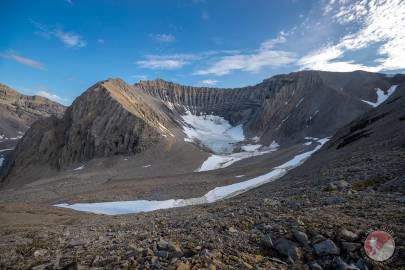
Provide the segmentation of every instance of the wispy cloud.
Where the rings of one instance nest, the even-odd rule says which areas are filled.
[[[69,99],[65,98],[63,98],[57,95],[45,90],[41,90],[37,92],[36,95],[44,97],[56,102],[66,105],[70,104],[71,103]]]
[[[74,4],[73,0],[65,0],[68,4],[73,5]]]
[[[37,69],[42,70],[46,70],[45,66],[40,62],[17,54],[12,51],[7,51],[7,52],[0,54],[3,58],[10,59],[21,64]]]
[[[37,33],[42,36],[47,38],[51,38],[52,37],[56,38],[67,46],[72,48],[75,47],[79,48],[84,47],[88,44],[87,43],[80,35],[73,32],[69,32],[65,31],[58,27],[54,27],[50,28],[44,25],[34,21],[32,21],[32,24],[36,27],[38,31]]]
[[[103,39],[98,39],[97,42],[101,44],[104,44],[105,42],[105,40]]]
[[[250,53],[238,53],[231,55],[227,55],[222,57],[206,68],[197,70],[194,74],[197,75],[206,75],[210,74],[218,76],[226,75],[234,71],[258,72],[265,67],[275,67],[290,64],[296,61],[296,54],[288,51],[274,49],[275,45],[285,42],[285,37],[281,34],[279,37],[262,42],[258,49]]]
[[[212,86],[217,84],[218,82],[217,80],[211,79],[204,79],[206,80],[202,80],[200,83],[200,84],[208,86]]]
[[[405,69],[405,37],[404,33],[405,25],[405,5],[403,0],[375,1],[370,0],[354,1],[341,1],[329,0],[323,10],[323,15],[331,18],[336,24],[346,26],[357,26],[357,30],[351,33],[348,33],[339,38],[337,42],[325,45],[320,48],[310,52],[298,61],[301,68],[308,69],[315,69],[335,71],[350,71],[360,69],[371,71],[384,71]],[[349,58],[348,53],[370,48],[372,46],[377,46],[377,55],[370,54],[369,57],[372,64],[367,64],[359,63]]]
[[[160,69],[169,70],[178,69],[188,64],[192,60],[196,59],[198,56],[191,54],[174,54],[172,55],[147,55],[144,60],[142,60],[136,61],[136,63],[139,67],[143,68],[152,69]]]
[[[155,40],[159,42],[167,43],[171,43],[176,41],[176,39],[174,35],[170,34],[166,34],[162,33],[164,34],[150,34],[149,36]]]

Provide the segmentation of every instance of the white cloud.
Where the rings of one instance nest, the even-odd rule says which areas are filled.
[[[37,69],[42,70],[46,70],[45,66],[40,62],[32,59],[21,56],[16,54],[11,51],[9,51],[7,52],[3,53],[0,55],[4,58],[14,60],[14,61],[27,66]]]
[[[209,79],[204,79],[206,80],[202,80],[200,83],[200,84],[210,86],[216,85],[218,82],[217,80]]]
[[[53,37],[58,39],[68,47],[77,47],[79,48],[84,47],[88,44],[87,43],[81,36],[73,32],[66,32],[64,31],[60,28],[54,28],[50,29],[46,26],[37,22],[32,21],[33,25],[38,29],[38,34],[47,38]]]
[[[174,35],[168,34],[150,34],[150,38],[151,37],[157,41],[160,42],[167,43],[171,43],[176,41],[176,39]]]
[[[180,68],[190,63],[190,61],[200,58],[197,55],[191,54],[174,54],[172,55],[147,55],[144,60],[142,60],[136,61],[136,63],[139,67],[143,68],[152,69],[160,69],[171,70]]]
[[[105,40],[103,39],[98,39],[97,42],[101,44],[104,44],[105,42]]]
[[[330,16],[337,24],[346,25],[357,26],[358,30],[353,33],[347,34],[342,37],[335,43],[309,53],[300,59],[298,63],[303,69],[316,69],[336,71],[350,71],[360,69],[377,72],[382,71],[396,70],[405,68],[405,4],[403,0],[382,0],[380,1],[372,0],[350,1],[344,0],[330,0],[324,9],[324,16]],[[370,66],[355,62],[354,60],[342,60],[346,53],[368,48],[373,45],[378,47],[377,51],[377,55],[371,55],[371,60],[374,60],[375,64]]]
[[[36,95],[44,97],[56,102],[63,104],[67,104],[69,103],[69,99],[63,98],[55,94],[48,92],[50,91],[43,90],[41,90],[37,92]]]
[[[284,42],[284,37],[271,40],[269,40],[262,43],[259,49],[249,54],[243,54],[239,53],[237,54],[224,56],[207,68],[198,70],[193,74],[200,75],[205,75],[212,74],[218,76],[225,75],[237,70],[252,72],[257,72],[266,67],[275,67],[293,63],[296,59],[295,53],[281,50],[274,50],[273,48],[276,44]]]

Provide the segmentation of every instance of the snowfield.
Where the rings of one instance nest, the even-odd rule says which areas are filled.
[[[242,125],[232,126],[227,120],[222,117],[214,115],[193,115],[190,111],[186,111],[186,114],[182,116],[185,123],[183,130],[188,137],[184,140],[188,142],[195,141],[199,141],[216,153],[232,153],[234,146],[234,144],[245,140],[243,132]]]
[[[386,100],[394,93],[398,85],[393,85],[387,90],[387,94],[384,93],[384,91],[378,88],[376,90],[377,96],[377,100],[376,102],[372,102],[364,100],[361,100],[364,102],[374,107],[376,107],[383,103]]]
[[[162,209],[217,202],[217,201],[233,197],[252,189],[275,180],[283,176],[290,170],[300,165],[327,142],[329,138],[319,139],[312,141],[318,145],[311,150],[297,155],[293,158],[280,166],[274,168],[270,172],[242,182],[215,188],[207,193],[203,197],[184,199],[173,199],[161,201],[150,201],[146,200],[124,201],[106,202],[96,203],[79,203],[70,205],[68,204],[58,204],[53,206],[72,209],[79,211],[89,212],[97,214],[115,215],[124,214],[130,214],[142,212],[147,212]]]

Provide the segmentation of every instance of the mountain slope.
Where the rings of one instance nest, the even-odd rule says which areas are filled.
[[[15,137],[23,133],[37,120],[53,115],[58,117],[62,116],[65,110],[65,106],[62,105],[41,96],[27,96],[23,95],[3,84],[0,84],[0,135],[10,138],[11,137]]]
[[[141,82],[132,86],[121,80],[108,80],[97,83],[76,99],[66,112],[62,119],[53,118],[37,122],[27,133],[18,145],[7,164],[6,173],[7,181],[19,182],[13,178],[25,179],[24,183],[46,176],[50,172],[55,173],[78,166],[98,158],[108,159],[115,156],[128,155],[138,156],[152,147],[163,150],[166,155],[160,155],[158,150],[152,160],[158,168],[161,161],[161,156],[178,155],[174,149],[181,149],[183,158],[198,157],[192,162],[196,165],[192,170],[198,169],[203,162],[202,158],[212,153],[221,154],[204,144],[204,138],[211,141],[212,129],[223,128],[234,142],[231,151],[245,151],[242,147],[254,149],[258,147],[265,148],[280,143],[281,149],[297,145],[296,152],[300,150],[307,137],[323,138],[333,134],[339,128],[374,107],[364,101],[376,102],[379,97],[376,88],[385,95],[393,84],[404,81],[404,76],[388,77],[383,74],[362,72],[334,73],[315,71],[305,71],[282,75],[277,75],[254,86],[235,89],[200,88],[181,85],[160,80]],[[153,170],[149,176],[156,176],[170,174],[185,170],[181,164],[192,164],[179,161],[177,165],[173,163],[171,172],[157,170]],[[199,133],[201,141],[197,143],[188,137],[190,133]],[[122,170],[120,177],[129,177],[127,170]],[[222,134],[215,134],[214,139],[220,138]],[[202,123],[200,131],[195,123]],[[212,156],[223,160],[224,156]]]

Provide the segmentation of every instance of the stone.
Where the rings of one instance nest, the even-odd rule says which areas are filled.
[[[191,268],[189,264],[187,263],[188,264],[181,262],[183,263],[181,263],[177,266],[176,270],[190,270]]]
[[[322,235],[318,234],[316,235],[312,238],[312,244],[318,243],[327,239]]]
[[[157,248],[160,250],[168,250],[169,244],[168,242],[162,239],[158,241],[157,244]]]
[[[269,249],[274,247],[273,241],[271,235],[272,234],[266,234],[262,237],[261,241],[261,245],[265,248],[268,248]]]
[[[309,268],[312,270],[323,270],[323,269],[317,262],[313,262],[309,264]]]
[[[294,237],[298,242],[299,243],[303,246],[307,246],[308,244],[308,238],[307,234],[301,231],[296,230],[292,230],[293,235]]]
[[[279,254],[283,255],[285,257],[290,258],[294,261],[302,257],[301,251],[294,242],[283,238],[280,239],[275,242],[275,248]]]
[[[36,250],[34,253],[34,257],[43,257],[47,254],[47,250],[45,249],[38,249],[40,250]]]
[[[343,250],[344,250],[349,253],[351,253],[355,252],[355,251],[360,249],[362,245],[360,243],[348,242],[342,242],[341,245]]]
[[[233,227],[231,227],[227,230],[231,233],[236,233],[239,231]]]
[[[86,243],[86,242],[82,240],[77,240],[73,239],[68,242],[68,247],[84,246]]]
[[[170,255],[168,251],[160,250],[159,250],[155,252],[155,256],[159,257],[160,258],[169,258],[169,254]]]
[[[347,181],[343,180],[338,180],[340,181],[334,181],[330,183],[329,184],[329,189],[332,190],[343,190],[347,189],[351,186]]]
[[[338,255],[340,254],[340,250],[335,244],[332,240],[328,239],[321,242],[314,244],[313,246],[315,253],[317,256],[334,255]]]
[[[357,266],[352,264],[348,265],[342,258],[338,257],[335,260],[335,265],[337,270],[360,270]]]
[[[355,233],[344,228],[340,231],[340,236],[345,240],[350,241],[354,241],[358,239],[358,235]]]

